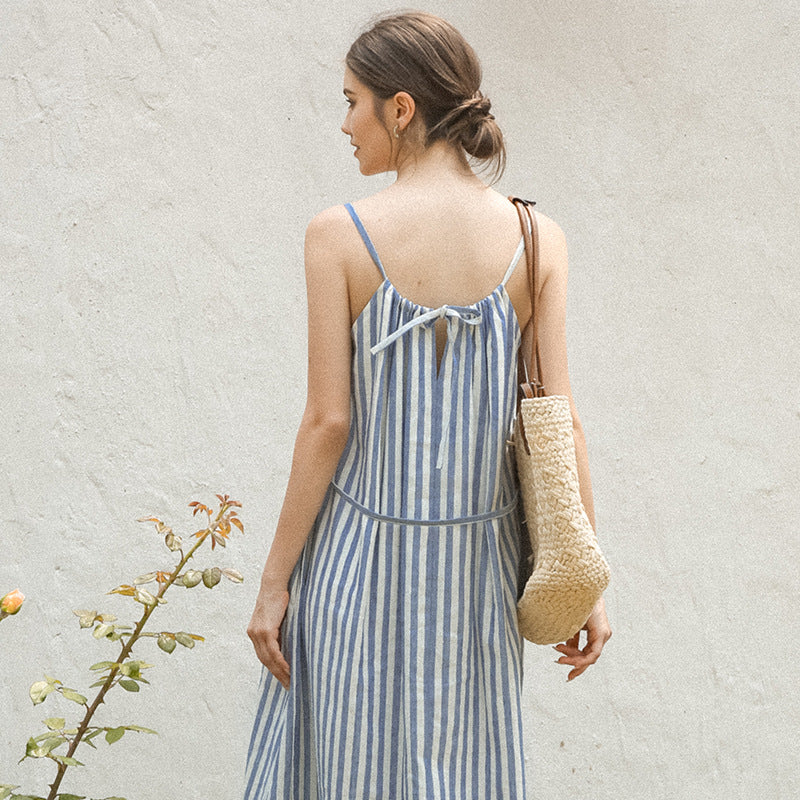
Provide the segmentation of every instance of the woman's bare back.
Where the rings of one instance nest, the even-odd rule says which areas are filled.
[[[394,186],[353,204],[367,229],[392,284],[401,295],[420,305],[433,308],[443,305],[470,305],[484,298],[496,289],[519,244],[521,229],[517,211],[507,197],[488,187],[448,192],[440,191],[435,193],[406,190]],[[354,227],[350,224],[345,226],[347,241],[343,243],[352,324],[382,283],[382,278]],[[531,311],[528,279],[524,258],[505,285],[522,330],[527,325]],[[445,320],[437,320],[437,343],[440,356],[445,340]],[[541,254],[544,267],[545,243],[542,235]],[[537,212],[541,227],[543,216]]]

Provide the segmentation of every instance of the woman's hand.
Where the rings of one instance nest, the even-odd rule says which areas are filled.
[[[288,690],[289,686],[290,668],[281,651],[281,635],[280,628],[285,615],[289,600],[289,591],[284,587],[266,587],[262,585],[247,631],[259,659],[282,684]]]
[[[563,654],[555,663],[572,665],[573,669],[569,673],[567,677],[568,682],[583,673],[590,665],[595,663],[599,657],[605,644],[612,634],[606,614],[604,599],[601,595],[590,616],[582,629],[587,631],[587,642],[584,648],[580,649],[580,631],[564,643],[556,645],[552,648]]]

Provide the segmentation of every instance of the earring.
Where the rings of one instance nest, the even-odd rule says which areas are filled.
[[[393,130],[394,136],[395,138],[399,139],[400,137],[398,131],[398,125],[395,125]]]

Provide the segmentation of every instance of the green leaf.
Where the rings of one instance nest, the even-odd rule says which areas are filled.
[[[102,685],[106,682],[107,678],[108,677],[105,677],[91,684],[90,684],[89,688],[94,688]]]
[[[48,752],[51,752],[58,747],[66,742],[68,740],[64,737],[59,737],[57,738],[51,739],[46,742],[42,746],[46,748]]]
[[[49,728],[54,731],[58,730],[62,730],[65,726],[65,718],[57,718],[53,717],[44,720],[44,724]]]
[[[159,634],[157,642],[159,648],[168,653],[172,653],[176,647],[176,641],[174,635],[170,634],[164,632],[164,633]]]
[[[197,570],[189,570],[181,577],[181,583],[188,588],[196,586],[202,579],[202,572]]]
[[[41,745],[34,737],[29,739],[26,746],[26,757],[41,758],[47,756],[54,749],[67,740],[56,735],[55,738],[46,739]]]
[[[62,732],[50,730],[33,738],[35,742],[40,743],[44,741],[53,739],[62,736]]]
[[[100,734],[104,732],[102,728],[98,728],[93,730],[82,738],[82,744],[85,743],[96,749],[96,745],[91,740]]]
[[[12,790],[18,787],[18,785],[4,784],[0,784],[0,800],[6,800],[9,796]]]
[[[107,731],[105,738],[108,744],[112,744],[120,740],[123,736],[125,732],[124,727],[115,727],[117,728],[112,728]]]
[[[87,702],[87,698],[76,691],[70,688],[65,687],[60,690],[62,695],[67,699],[77,703],[84,706]]]
[[[181,537],[177,536],[174,533],[170,532],[165,535],[165,543],[169,550],[173,552],[180,550],[182,546],[182,542]]]
[[[136,681],[128,679],[124,679],[119,681],[119,685],[126,690],[130,692],[139,692],[140,688]]]
[[[38,796],[24,795],[14,794],[10,796],[9,800],[45,800],[45,798]]]
[[[140,660],[132,660],[127,662],[126,662],[120,666],[120,671],[127,676],[137,680],[141,679],[140,670],[153,667],[153,665]]]
[[[155,580],[157,576],[157,572],[153,571],[139,576],[133,581],[134,585],[141,585],[149,583]]]
[[[207,588],[212,588],[220,582],[222,573],[219,567],[212,567],[203,571],[202,576],[203,582]]]
[[[125,675],[134,679],[139,677],[139,662],[131,661],[120,665],[120,672]]]
[[[53,684],[47,681],[39,681],[30,686],[29,694],[34,705],[37,705],[42,702],[55,688]]]
[[[50,757],[58,762],[67,766],[84,766],[84,764],[73,757],[62,756],[58,755],[51,755]]]
[[[80,796],[73,794],[64,793],[60,793],[56,796],[56,800],[86,800],[86,796]]]
[[[157,602],[157,598],[152,594],[146,590],[138,588],[137,587],[133,595],[135,600],[147,606],[154,606]]]
[[[28,743],[28,755],[37,758],[46,756],[59,746],[67,741],[64,737],[58,736],[57,734],[40,743],[37,743],[35,747],[31,748],[31,742]]]
[[[103,661],[95,663],[88,668],[93,671],[104,670],[108,669],[114,666],[116,662],[108,661]]]
[[[135,725],[125,725],[124,728],[131,731],[141,732],[153,734],[158,735],[156,731],[148,728]]]
[[[104,798],[100,799],[96,799],[99,800],[126,800],[126,798],[116,796],[111,797]]]
[[[114,630],[114,626],[112,624],[100,623],[94,630],[92,635],[95,639],[99,639],[103,638]]]
[[[194,647],[195,642],[191,635],[185,632],[176,632],[175,637],[176,641],[185,647],[190,649]]]

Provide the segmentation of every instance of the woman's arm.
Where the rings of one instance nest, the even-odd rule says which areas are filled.
[[[350,370],[351,352],[349,300],[345,270],[339,242],[346,212],[335,208],[318,214],[307,227],[305,246],[305,261],[308,307],[308,373],[306,405],[296,439],[288,484],[274,537],[262,575],[260,590],[248,631],[259,658],[288,688],[289,667],[280,651],[280,627],[288,602],[288,583],[329,486],[347,440],[350,422]]]
[[[568,397],[571,411],[581,498],[592,526],[596,530],[594,506],[586,442],[582,425],[571,390],[568,366],[566,332],[566,316],[568,269],[568,258],[566,241],[563,231],[554,221],[537,213],[540,232],[541,283],[538,297],[539,305],[539,321],[538,336],[541,375],[548,395],[563,395]]]
[[[541,375],[548,395],[567,395],[570,404],[581,498],[592,527],[596,530],[594,505],[586,442],[583,429],[571,391],[567,358],[566,327],[566,314],[568,263],[566,240],[562,230],[555,222],[539,214],[540,249],[542,281],[539,293],[539,323],[538,336]],[[567,679],[573,680],[598,659],[611,631],[605,611],[605,602],[601,596],[584,628],[587,632],[587,645],[580,649],[580,632],[566,642],[554,646],[562,655],[556,662],[572,666]]]

